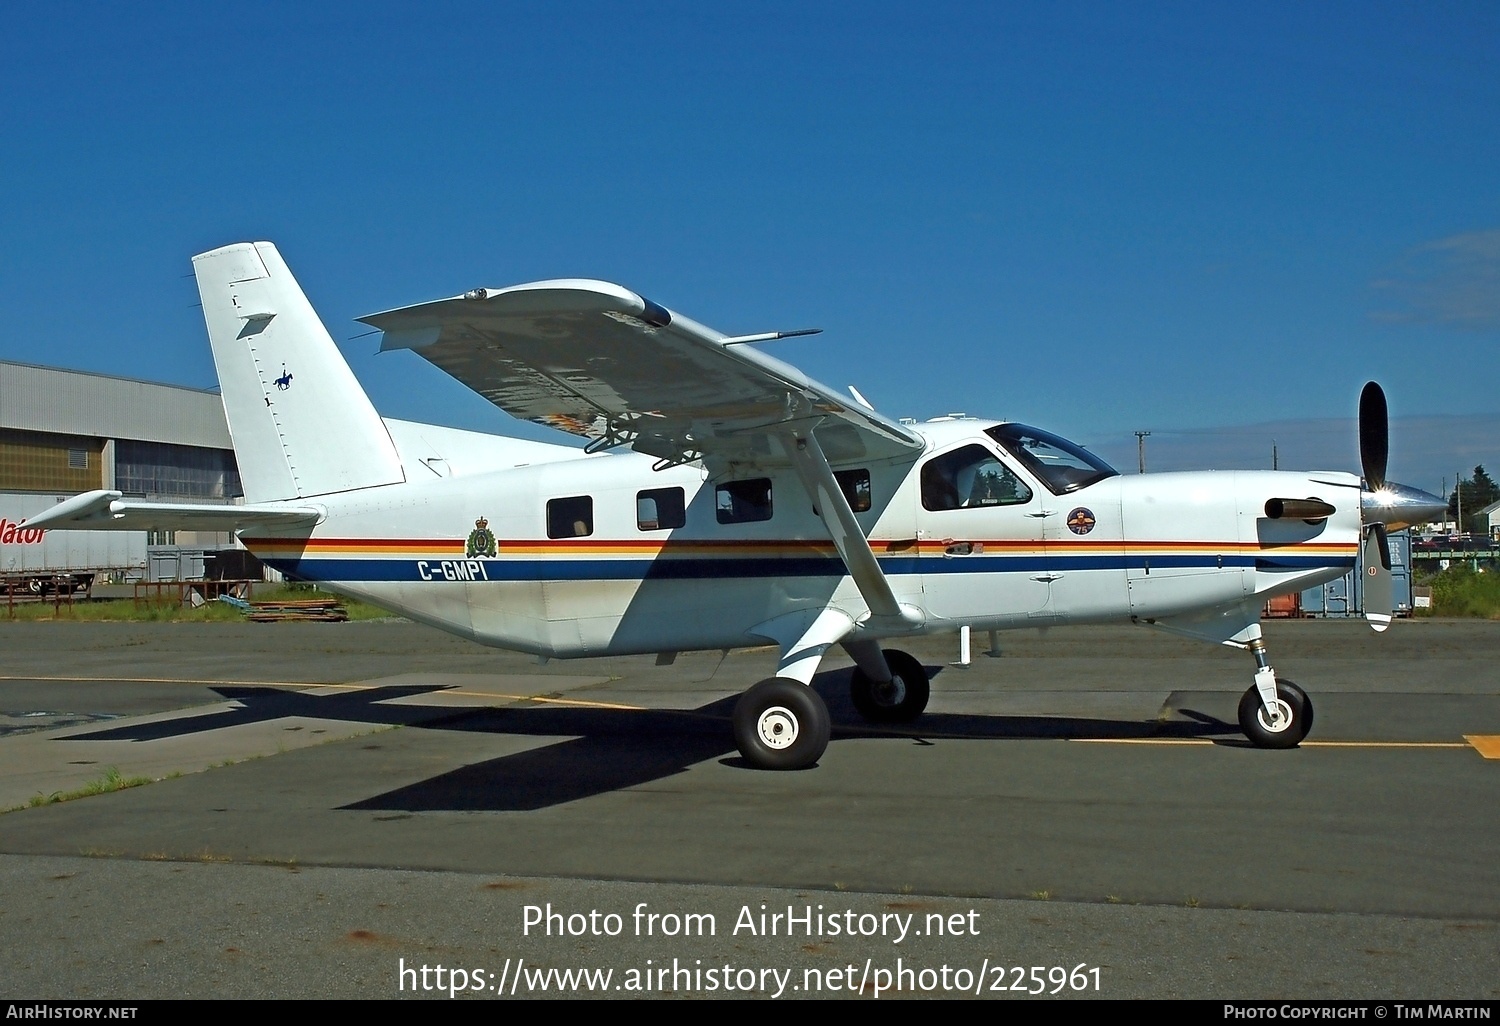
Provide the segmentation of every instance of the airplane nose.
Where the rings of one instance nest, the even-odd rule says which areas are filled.
[[[1447,500],[1418,489],[1386,481],[1379,489],[1361,491],[1361,512],[1364,523],[1383,523],[1391,530],[1399,530],[1434,519],[1448,509]]]

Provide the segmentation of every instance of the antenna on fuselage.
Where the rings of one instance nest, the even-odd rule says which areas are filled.
[[[781,332],[773,332],[730,337],[719,340],[721,345],[726,346],[777,340],[785,338],[810,335],[821,333],[824,329],[818,328],[810,328]]]

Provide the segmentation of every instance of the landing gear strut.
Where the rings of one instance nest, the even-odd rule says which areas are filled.
[[[1268,659],[1264,642],[1257,629],[1248,644],[1257,664],[1255,683],[1242,697],[1238,710],[1239,723],[1247,738],[1259,748],[1282,749],[1296,747],[1307,735],[1313,722],[1313,705],[1304,691],[1293,682],[1276,677]]]

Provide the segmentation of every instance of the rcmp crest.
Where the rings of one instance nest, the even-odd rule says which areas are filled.
[[[1066,524],[1070,531],[1078,535],[1085,535],[1092,531],[1097,520],[1094,515],[1088,508],[1081,507],[1071,510],[1066,519]]]
[[[487,518],[481,517],[475,521],[475,529],[468,535],[466,547],[466,557],[473,558],[478,556],[495,557],[497,553],[497,544],[494,534],[488,528]]]

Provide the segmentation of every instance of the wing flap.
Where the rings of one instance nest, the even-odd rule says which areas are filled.
[[[793,367],[746,346],[724,345],[725,336],[612,283],[570,278],[493,290],[480,288],[461,296],[374,314],[360,319],[385,333],[381,349],[410,348],[512,415],[588,437],[601,447],[629,442],[639,451],[670,460],[705,458],[749,462],[787,462],[770,429],[790,424],[822,422],[819,436],[833,462],[881,458],[921,450],[921,438],[901,425],[848,400]]]

